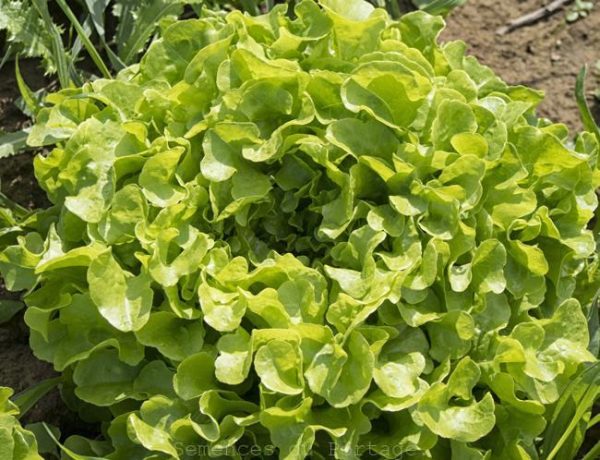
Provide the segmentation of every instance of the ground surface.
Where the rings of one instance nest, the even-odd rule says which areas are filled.
[[[568,26],[564,19],[564,12],[560,12],[543,21],[500,37],[494,32],[508,20],[535,9],[544,4],[543,0],[470,0],[468,4],[455,11],[448,19],[448,27],[443,36],[443,40],[462,39],[468,43],[472,54],[491,67],[509,83],[526,85],[546,91],[546,100],[540,108],[540,114],[563,122],[573,129],[580,129],[581,125],[573,94],[578,69],[586,62],[592,65],[600,59],[600,3],[589,17]],[[8,324],[0,326],[0,384],[12,387],[20,391],[53,374],[50,366],[35,359],[28,347],[27,330],[21,317],[17,317]],[[0,161],[0,177],[3,193],[29,208],[45,205],[44,194],[37,188],[32,169],[32,155],[24,155]],[[28,119],[13,105],[18,95],[12,66],[8,65],[0,71],[0,130],[10,131],[24,127]],[[42,420],[61,425],[68,430],[69,421],[65,427],[65,420],[72,420],[55,392],[41,402],[27,417],[28,421]],[[48,83],[33,61],[21,62],[22,75],[34,90]],[[590,91],[600,86],[600,74],[591,74],[588,83]],[[0,281],[0,298],[10,297],[3,288]],[[595,110],[599,114],[600,108],[596,103]]]
[[[442,37],[444,40],[463,39],[469,46],[470,52],[491,68],[509,83],[526,85],[545,91],[546,99],[540,107],[540,114],[566,124],[572,129],[582,129],[574,95],[576,77],[581,66],[587,63],[591,67],[588,80],[589,93],[600,86],[600,72],[592,70],[596,62],[600,61],[600,4],[596,5],[588,17],[571,24],[566,24],[564,11],[560,11],[544,20],[532,25],[515,30],[505,35],[497,35],[496,30],[510,20],[532,11],[550,2],[541,0],[469,0],[467,4],[457,9],[447,20],[448,26]],[[596,116],[600,116],[600,106],[590,97]]]
[[[37,360],[29,349],[27,329],[20,314],[8,323],[0,325],[0,386],[11,386],[17,393],[26,389],[38,382],[54,375],[51,365]],[[0,160],[0,179],[2,192],[21,204],[29,208],[44,206],[46,202],[44,193],[38,187],[33,174],[32,161],[33,155],[25,154],[7,159]],[[0,130],[8,132],[26,127],[29,122],[15,104],[18,93],[13,66],[8,64],[0,72]],[[58,391],[43,399],[27,416],[26,422],[45,421],[56,424],[64,411]],[[33,61],[25,61],[20,63],[22,72],[33,89],[37,89],[47,84],[43,77],[43,73]],[[0,299],[12,298],[17,299],[18,295],[7,293],[0,279]]]
[[[25,154],[2,160],[0,164],[0,172],[1,190],[12,199],[29,208],[44,206],[46,202],[45,195],[38,187],[33,174],[32,162],[33,154]],[[14,103],[19,95],[13,65],[7,63],[0,71],[0,131],[10,132],[21,129],[30,124],[28,119]],[[30,87],[34,90],[44,87],[50,83],[44,76],[43,69],[38,68],[35,60],[25,60],[20,63],[21,72]]]

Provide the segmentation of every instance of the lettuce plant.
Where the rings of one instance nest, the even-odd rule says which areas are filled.
[[[538,440],[561,393],[584,364],[594,362],[586,319],[598,287],[596,244],[588,225],[597,207],[598,139],[586,132],[570,143],[566,127],[536,118],[534,111],[543,96],[529,88],[509,86],[466,53],[463,42],[436,43],[444,20],[419,11],[395,20],[362,0],[302,0],[291,20],[281,5],[262,17],[249,17],[239,12],[174,22],[150,47],[139,64],[125,69],[114,80],[102,79],[50,95],[28,137],[30,146],[54,148],[35,160],[36,177],[54,206],[27,218],[8,236],[13,240],[0,256],[0,269],[9,290],[26,290],[26,317],[34,353],[63,373],[65,398],[86,420],[102,422],[103,441],[69,438],[65,448],[84,456],[113,459],[262,458],[393,458],[409,453],[417,458],[537,458]]]
[[[39,448],[37,440],[34,433],[22,427],[18,419],[20,412],[19,407],[9,399],[13,393],[12,389],[5,387],[0,387],[0,453],[3,459],[11,460],[15,459],[43,460],[38,453]]]

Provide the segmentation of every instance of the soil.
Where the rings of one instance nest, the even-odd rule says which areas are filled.
[[[579,70],[586,62],[590,67],[587,84],[589,100],[596,117],[600,119],[600,104],[591,96],[600,86],[600,71],[594,69],[596,63],[600,61],[600,5],[596,5],[589,16],[570,24],[566,22],[564,9],[534,24],[513,31],[504,35],[499,35],[495,32],[510,20],[540,8],[550,2],[541,0],[469,0],[465,5],[456,9],[447,19],[447,28],[442,36],[443,40],[463,39],[469,46],[470,53],[478,57],[481,62],[489,66],[506,81],[511,84],[520,84],[543,90],[547,97],[538,110],[540,115],[565,124],[573,130],[581,130],[582,126],[574,95],[576,79]]]
[[[56,376],[51,365],[37,360],[33,355],[28,344],[28,332],[21,313],[9,322],[0,326],[0,386],[9,386],[17,393],[29,388],[42,380]],[[32,162],[34,153],[28,153],[0,160],[0,177],[2,193],[24,206],[31,209],[48,205],[44,192],[38,187],[34,176]],[[14,103],[19,95],[12,65],[6,65],[0,72],[0,131],[9,132],[27,127],[30,121]],[[67,413],[57,389],[46,396],[23,417],[23,423],[42,421],[58,425]],[[33,90],[44,87],[50,83],[43,78],[43,70],[38,68],[36,61],[28,60],[20,62],[21,71],[25,79]],[[7,292],[0,278],[0,299],[18,299],[20,295]]]
[[[575,81],[579,68],[587,62],[592,67],[600,58],[600,4],[596,6],[589,16],[572,24],[566,24],[564,12],[559,12],[537,23],[500,36],[495,31],[509,20],[536,9],[548,2],[541,0],[470,0],[466,5],[455,10],[447,20],[448,26],[442,37],[443,40],[461,39],[469,44],[470,52],[493,69],[510,84],[522,84],[544,90],[547,97],[538,110],[541,115],[564,123],[574,130],[582,129],[574,95]],[[19,392],[44,379],[55,375],[51,366],[35,359],[28,346],[28,333],[21,314],[0,327],[0,385],[12,387]],[[32,162],[33,152],[0,161],[1,192],[24,206],[32,209],[48,204],[44,194],[38,187],[33,174]],[[11,131],[26,127],[29,121],[14,104],[19,95],[12,65],[7,65],[0,72],[0,131]],[[61,426],[67,433],[74,419],[63,404],[56,390],[37,404],[24,419],[25,423],[42,420]],[[21,61],[21,70],[24,78],[34,91],[49,84],[35,61]],[[589,72],[588,85],[590,96],[600,85],[600,72]],[[18,295],[5,292],[0,279],[0,299],[18,299]],[[590,97],[590,102],[596,115],[600,115],[600,105]]]
[[[31,209],[46,206],[48,202],[44,193],[38,186],[33,173],[33,158],[36,152],[30,152],[23,154],[3,159],[0,163],[0,191],[23,206]],[[30,123],[29,118],[22,113],[15,103],[19,95],[13,66],[8,63],[0,70],[0,132],[10,132],[26,128]],[[39,66],[37,60],[22,60],[20,64],[21,74],[28,85],[34,91],[49,85],[49,81],[44,78],[44,71]]]

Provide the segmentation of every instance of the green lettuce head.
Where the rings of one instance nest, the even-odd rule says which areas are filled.
[[[509,86],[466,53],[463,42],[436,43],[444,20],[418,11],[397,21],[362,0],[301,0],[291,19],[283,5],[260,17],[212,14],[171,24],[150,47],[139,64],[123,70],[114,80],[100,80],[50,95],[28,139],[31,146],[54,146],[48,155],[35,158],[36,176],[55,206],[30,218],[23,233],[0,256],[0,269],[9,289],[27,291],[25,316],[35,354],[69,376],[68,401],[86,420],[103,423],[104,442],[70,438],[65,445],[84,456],[116,459],[264,458],[320,458],[357,459],[365,456],[474,459],[537,458],[535,440],[544,429],[550,408],[583,362],[593,362],[586,318],[598,285],[596,243],[588,225],[598,205],[595,189],[599,184],[597,139],[585,132],[570,143],[565,126],[538,119],[533,112],[543,96],[529,88]]]

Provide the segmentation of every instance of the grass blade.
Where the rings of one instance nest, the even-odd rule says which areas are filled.
[[[398,0],[393,0],[389,1],[389,0],[385,3],[387,3],[387,8],[386,8],[392,17],[397,18],[401,17],[403,13],[401,8],[400,7]]]
[[[23,303],[19,301],[4,299],[0,299],[0,324],[3,324],[9,321],[20,311],[25,307]],[[0,231],[0,235],[2,237],[4,230]]]
[[[435,15],[445,15],[455,8],[464,4],[467,0],[442,0],[424,1],[419,1],[413,2],[422,10],[430,14]]]
[[[599,423],[600,423],[600,414],[599,414],[592,418],[588,424],[588,429],[591,428]]]
[[[544,460],[551,460],[555,458],[568,458],[563,456],[557,457],[565,447],[569,447],[576,452],[570,452],[566,454],[575,454],[578,449],[583,437],[576,439],[572,437],[577,427],[583,424],[584,417],[592,408],[600,392],[600,363],[596,363],[582,370],[569,384],[556,404],[544,436],[544,442],[541,449]],[[587,428],[587,422],[582,429]]]
[[[114,70],[118,71],[124,68],[125,65],[112,49],[111,49],[106,40],[104,17],[108,8],[110,2],[107,0],[85,0],[89,16],[87,20],[84,24],[84,28],[88,24],[92,24],[97,33],[101,43],[106,53],[111,65]],[[123,22],[127,22],[129,18],[125,12],[126,17],[121,16],[118,28]]]
[[[31,212],[19,204],[11,200],[2,193],[0,193],[0,216],[6,221],[13,221],[16,225],[15,217],[20,220],[28,216]]]
[[[28,132],[29,131],[25,130],[18,131],[4,134],[0,134],[0,159],[1,159],[16,155],[24,151],[27,147],[26,141],[28,136]]]
[[[51,379],[47,379],[22,392],[13,398],[13,402],[19,407],[20,411],[19,417],[21,417],[25,414],[42,398],[49,392],[55,388],[62,380],[61,376]]]
[[[52,431],[47,424],[42,422],[43,426],[47,432],[52,441],[56,444],[67,457],[75,460],[107,460],[104,458],[91,456],[83,455],[78,454],[61,444],[55,435]]]
[[[129,2],[118,1],[117,3],[120,8],[120,13],[118,16],[118,24],[114,40],[117,44],[120,51],[122,51],[121,43],[124,47],[129,40],[134,30],[134,24],[132,6]],[[114,7],[112,12],[115,12]]]
[[[40,108],[40,106],[33,92],[29,87],[24,80],[20,71],[18,55],[15,60],[15,73],[18,87],[22,98],[28,111],[33,115],[37,114]]]
[[[52,44],[52,53],[57,66],[57,71],[60,84],[64,88],[68,88],[71,83],[71,79],[69,75],[69,68],[67,58],[67,54],[63,44],[61,35],[58,28],[51,18],[48,8],[47,1],[43,0],[32,0],[33,4],[43,21],[45,27],[51,38]]]
[[[112,79],[110,72],[86,33],[72,11],[66,3],[65,0],[56,0],[56,1],[71,23],[75,29],[86,50],[98,68],[103,77],[108,79]]]
[[[600,129],[596,123],[591,112],[585,96],[585,81],[587,73],[587,65],[584,65],[579,72],[576,82],[576,99],[583,124],[586,130],[595,134],[595,135],[600,143]]]
[[[0,61],[0,71],[9,59],[12,54],[13,48],[13,43],[10,43],[7,47],[6,51],[4,55]]]
[[[130,64],[133,59],[142,48],[155,31],[159,20],[171,12],[176,12],[182,9],[181,3],[177,2],[166,2],[163,0],[155,0],[142,8],[142,13],[133,27],[132,32],[127,41],[124,45],[119,54],[122,60],[126,64]]]
[[[252,15],[259,15],[260,13],[257,3],[253,0],[241,0],[240,2],[243,9],[245,11]]]
[[[110,0],[85,0],[84,2],[86,6],[95,29],[102,40],[106,39],[105,38],[105,25],[104,16]]]
[[[126,66],[125,64],[120,58],[111,48],[107,42],[104,36],[100,36],[100,41],[105,51],[111,66],[113,70],[117,72],[125,68]],[[83,26],[90,26],[92,21],[90,17]]]
[[[598,294],[594,299],[591,306],[590,312],[588,316],[588,328],[590,339],[588,350],[597,357],[600,355],[600,297]]]
[[[583,458],[582,456],[582,460],[595,460],[599,458],[600,458],[600,441],[599,441],[588,452]]]
[[[19,204],[10,199],[0,191],[0,228],[4,228],[0,232],[0,236],[7,233],[1,233],[6,230],[13,231],[7,228],[9,227],[18,227],[21,220],[27,217],[31,212]],[[0,188],[1,190],[1,183]]]

